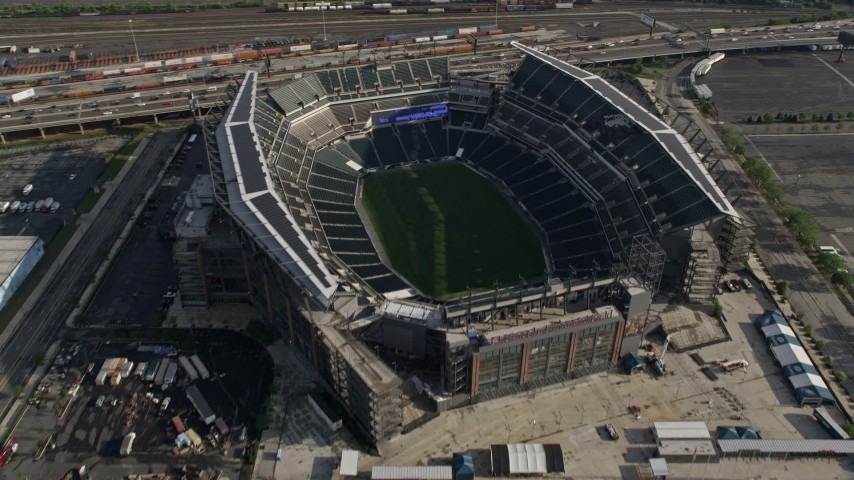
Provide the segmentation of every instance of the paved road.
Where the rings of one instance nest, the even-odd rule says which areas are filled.
[[[170,135],[162,134],[154,137],[142,156],[127,166],[129,170],[120,186],[114,186],[111,198],[99,213],[88,214],[80,217],[77,228],[81,229],[89,223],[88,227],[73,253],[64,262],[41,295],[25,315],[18,327],[0,352],[0,415],[4,415],[12,403],[14,386],[24,384],[34,365],[31,359],[59,336],[64,327],[65,321],[103,259],[104,254],[121,230],[142,194],[155,177],[162,154],[171,145]]]
[[[197,84],[167,86],[142,92],[139,99],[130,98],[131,92],[87,98],[30,103],[22,108],[0,108],[0,116],[10,116],[0,119],[0,133],[47,127],[167,113],[187,110],[186,94],[192,91],[200,98],[217,95],[224,83],[218,83],[212,87]],[[571,62],[585,64],[668,55],[695,54],[704,50],[701,40],[689,39],[687,48],[677,49],[659,38],[639,41],[637,45],[632,45],[629,38],[615,39],[612,47],[606,47],[605,43],[583,43],[572,40],[552,44],[550,53]],[[786,47],[834,41],[835,31],[814,32],[796,31],[790,34],[778,32],[756,33],[749,36],[724,36],[710,41],[710,48],[714,51],[740,50],[761,47]],[[386,48],[275,60],[272,68],[280,74],[268,81],[271,88],[290,76],[293,69],[305,66],[320,66],[327,61],[341,62],[358,56],[363,59],[386,57],[393,54],[402,55],[407,51],[405,47],[396,47],[393,51]],[[163,73],[77,83],[52,87],[36,87],[37,95],[60,94],[73,90],[100,89],[107,85],[125,84],[130,88],[138,84],[162,80]],[[212,75],[238,75],[251,66],[238,64],[233,65],[193,69],[191,76]],[[476,56],[480,64],[495,57],[495,50]],[[102,100],[99,105],[92,104],[92,100]],[[210,88],[220,89],[211,93]],[[453,67],[460,70],[466,67]]]

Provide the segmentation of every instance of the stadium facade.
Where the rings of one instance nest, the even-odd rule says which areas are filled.
[[[723,222],[738,225],[738,216],[687,139],[597,76],[518,44],[526,56],[504,89],[466,79],[452,80],[446,56],[309,72],[261,96],[255,71],[229,87],[219,106],[211,110],[204,123],[216,208],[208,239],[179,244],[182,256],[195,259],[179,266],[182,278],[198,278],[200,297],[215,301],[248,301],[300,351],[366,437],[377,443],[412,427],[404,396],[428,396],[434,411],[443,410],[612,368],[623,354],[638,350],[652,296],[657,291],[668,255],[662,239],[690,228]],[[548,267],[545,279],[466,294],[445,303],[424,296],[388,265],[359,206],[361,178],[377,171],[433,162],[461,162],[490,180],[527,216],[541,238]]]

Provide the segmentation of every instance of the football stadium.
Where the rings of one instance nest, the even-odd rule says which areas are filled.
[[[437,412],[613,368],[624,354],[638,350],[652,297],[661,289],[689,294],[714,284],[721,269],[737,264],[746,255],[742,222],[692,142],[601,77],[524,46],[513,44],[525,57],[504,86],[453,76],[448,57],[420,58],[301,73],[279,87],[261,90],[257,72],[249,71],[229,89],[204,121],[215,207],[207,239],[176,243],[182,289],[190,300],[195,283],[200,304],[234,301],[249,303],[302,354],[351,419],[354,429],[375,443],[416,427]],[[713,246],[698,252],[691,240],[699,235]]]

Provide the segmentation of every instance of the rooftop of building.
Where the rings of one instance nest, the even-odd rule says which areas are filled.
[[[21,262],[32,247],[39,239],[37,236],[0,236],[0,283],[4,282],[8,278]]]

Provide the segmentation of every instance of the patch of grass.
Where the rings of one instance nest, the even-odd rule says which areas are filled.
[[[114,155],[110,155],[105,162],[107,166],[100,178],[105,181],[111,180],[115,179],[118,174],[124,167],[128,160],[126,159],[121,159]]]
[[[518,284],[520,275],[530,281],[543,276],[544,261],[539,240],[492,183],[463,165],[454,163],[443,163],[423,167],[402,169],[370,175],[365,178],[363,204],[395,269],[426,294],[442,300],[465,294],[467,286],[477,291],[491,288],[496,280],[501,285]]]
[[[103,188],[96,193],[94,190],[89,190],[80,202],[76,208],[77,214],[83,214],[88,213],[94,208],[104,191]]]

